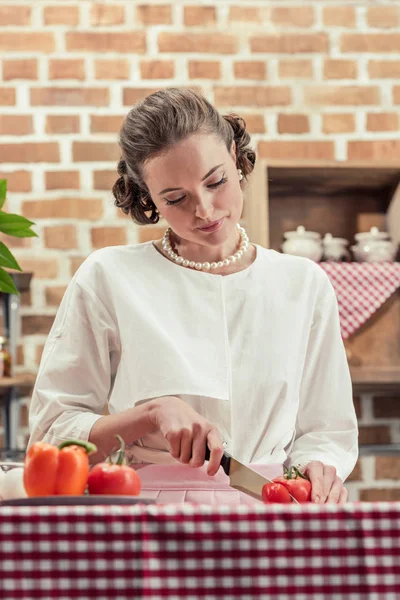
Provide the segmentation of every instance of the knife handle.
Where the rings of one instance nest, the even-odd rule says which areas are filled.
[[[221,463],[220,463],[225,473],[225,474],[229,476],[230,469],[230,465],[231,457],[226,453],[224,453],[221,459]],[[210,451],[207,445],[206,447],[205,458],[206,462],[210,460]]]

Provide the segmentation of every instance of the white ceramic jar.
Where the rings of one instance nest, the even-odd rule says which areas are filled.
[[[323,256],[326,261],[335,261],[333,262],[348,261],[350,258],[350,254],[347,248],[349,244],[348,240],[344,238],[334,237],[328,232],[323,239]]]
[[[317,262],[321,260],[323,253],[320,233],[306,230],[304,226],[298,226],[296,231],[285,232],[284,235],[285,241],[282,245],[282,249],[283,253],[305,257]]]
[[[374,262],[393,262],[395,258],[397,251],[396,245],[389,239],[389,233],[380,231],[377,227],[372,227],[370,231],[356,234],[355,237],[357,244],[351,247],[352,250],[357,261]]]

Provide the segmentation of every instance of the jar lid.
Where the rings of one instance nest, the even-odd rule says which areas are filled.
[[[349,243],[348,239],[338,237],[334,237],[329,233],[328,233],[324,236],[323,240],[323,244],[332,244],[334,243],[344,245],[348,245]]]
[[[286,232],[283,234],[286,239],[298,238],[303,239],[310,239],[319,240],[321,236],[320,235],[319,233],[311,231],[307,231],[304,226],[298,226],[296,230],[297,231],[292,231]]]
[[[380,240],[384,240],[388,238],[389,234],[386,232],[378,231],[380,230],[376,227],[372,227],[369,232],[362,232],[355,235],[355,239],[358,241],[364,241],[369,240],[367,241]]]

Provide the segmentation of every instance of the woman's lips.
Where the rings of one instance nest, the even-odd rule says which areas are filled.
[[[207,227],[203,227],[197,228],[201,231],[208,232],[213,232],[219,230],[223,223],[224,219],[224,218],[221,219],[212,223],[208,226]]]

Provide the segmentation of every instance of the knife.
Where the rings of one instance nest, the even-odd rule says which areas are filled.
[[[259,474],[255,471],[234,458],[225,451],[221,460],[221,465],[224,471],[229,478],[230,482],[230,486],[262,502],[262,488],[267,483],[276,483],[266,477]],[[204,460],[209,461],[210,457],[210,451],[207,446]],[[289,494],[293,502],[299,504],[299,503],[289,491]]]

